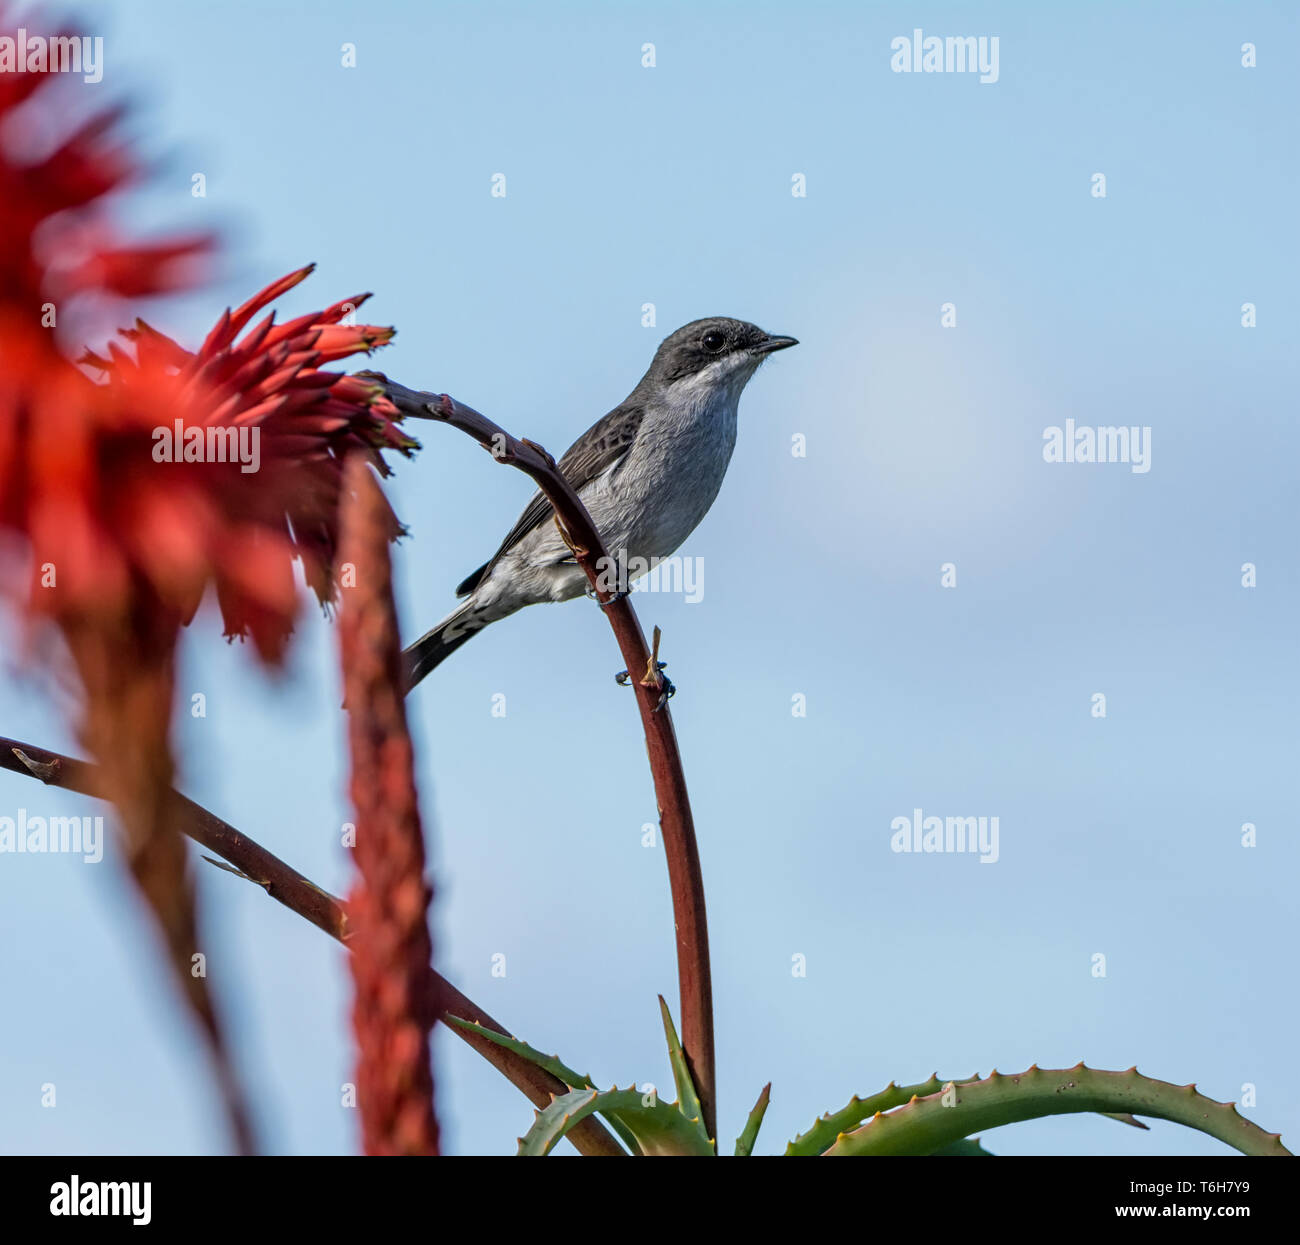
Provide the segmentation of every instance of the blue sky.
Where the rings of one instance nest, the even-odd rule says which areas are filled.
[[[1286,5],[599,4],[231,3],[211,7],[140,0],[96,8],[107,64],[99,94],[136,100],[136,132],[159,169],[132,209],[138,224],[219,227],[229,242],[216,286],[152,311],[159,325],[194,340],[225,305],[311,259],[319,272],[283,302],[285,316],[370,288],[370,318],[400,330],[376,364],[409,385],[447,391],[557,452],[629,391],[668,331],[701,315],[738,315],[802,342],[766,365],[742,398],[739,442],[718,503],[681,552],[704,561],[704,600],[649,593],[634,601],[644,626],[661,625],[708,888],[719,1056],[720,1134],[729,1145],[763,1082],[774,1084],[759,1151],[773,1153],[821,1112],[888,1082],[1077,1063],[1140,1070],[1233,1101],[1254,1086],[1248,1115],[1295,1144],[1300,1098],[1294,1076],[1297,691],[1296,418],[1296,13]],[[528,610],[476,637],[412,696],[442,969],[521,1036],[608,1082],[669,1083],[654,995],[677,996],[663,853],[640,845],[655,804],[630,694],[614,685],[618,649],[593,605]],[[0,1047],[0,1151],[217,1153],[226,1145],[201,1055],[110,853],[104,864],[0,855],[1,981],[9,1018]],[[336,893],[347,889],[345,766],[332,626],[307,609],[286,678],[268,680],[205,612],[187,636],[181,691],[207,695],[208,717],[177,721],[184,789]],[[346,963],[326,937],[246,884],[198,862],[213,984],[226,1008],[268,1150],[353,1153],[357,1121],[338,1101],[351,1064]],[[489,556],[531,491],[457,433],[430,425],[389,491],[412,535],[396,556],[404,624],[413,638],[446,612],[458,580]],[[451,1151],[508,1154],[532,1117],[522,1096],[443,1031],[435,1040],[439,1106]],[[1155,1121],[1148,1134],[1082,1115],[997,1129],[985,1141],[997,1153],[1223,1153],[1214,1140]],[[891,852],[891,821],[913,811],[999,818],[1000,858]],[[890,71],[891,39],[924,33],[999,37],[999,79]],[[1150,428],[1152,465],[1044,463],[1043,432],[1066,423]],[[0,684],[0,732],[75,751],[66,717],[44,683],[11,661]],[[0,773],[0,813],[80,814],[90,803]]]

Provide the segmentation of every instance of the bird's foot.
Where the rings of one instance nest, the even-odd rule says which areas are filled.
[[[676,693],[675,685],[662,673],[666,668],[666,663],[657,659],[661,635],[660,628],[656,626],[653,633],[653,643],[652,652],[647,661],[645,676],[639,681],[640,686],[657,689],[661,692],[653,712],[658,713]],[[632,676],[626,669],[615,674],[616,682],[621,686],[627,686]]]
[[[676,693],[676,687],[669,678],[662,673],[666,664],[662,662],[655,663],[656,671],[655,683],[660,689],[661,694],[653,712],[658,713]]]
[[[631,589],[620,589],[611,593],[605,600],[601,600],[596,591],[589,585],[584,591],[585,596],[589,599],[594,601],[604,608],[631,595]]]

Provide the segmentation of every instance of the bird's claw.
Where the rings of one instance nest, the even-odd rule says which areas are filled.
[[[661,690],[661,694],[652,712],[658,713],[676,693],[675,685],[663,673],[658,673],[658,684]],[[666,663],[656,663],[658,672],[662,672]]]
[[[659,712],[671,697],[676,694],[675,684],[662,673],[666,667],[666,663],[651,658],[647,665],[646,676],[640,682],[640,686],[657,687],[661,693],[653,712]],[[628,686],[631,676],[626,669],[615,674],[615,681],[621,686]]]
[[[589,599],[594,601],[603,608],[628,597],[632,594],[630,589],[619,589],[610,594],[607,599],[601,600],[595,589],[589,585],[584,591],[585,596]]]
[[[645,675],[640,681],[640,686],[657,689],[660,693],[659,698],[652,712],[658,713],[676,693],[676,688],[670,679],[662,673],[666,667],[666,663],[658,659],[661,636],[660,628],[656,626],[653,632],[651,655],[647,659]],[[631,676],[626,669],[615,674],[616,682],[621,686],[627,686]]]

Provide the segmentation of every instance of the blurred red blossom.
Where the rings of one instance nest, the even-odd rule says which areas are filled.
[[[396,411],[376,385],[320,365],[388,342],[392,329],[338,323],[365,299],[359,297],[276,326],[272,312],[246,333],[242,330],[267,303],[308,276],[306,267],[272,284],[233,313],[227,310],[197,352],[190,352],[142,321],[124,332],[128,348],[111,342],[106,357],[87,353],[82,360],[106,373],[106,384],[97,384],[59,357],[40,359],[41,367],[6,370],[0,399],[0,523],[24,535],[34,556],[30,611],[54,617],[122,618],[138,604],[188,623],[209,583],[215,584],[228,636],[251,635],[264,659],[279,659],[296,610],[292,560],[300,557],[308,582],[324,604],[334,598],[331,572],[336,552],[343,455],[359,450],[385,475],[384,449],[409,455],[419,444],[399,431]],[[256,447],[255,471],[237,457],[239,444]],[[193,462],[180,452],[187,440],[197,451]],[[403,529],[388,510],[390,537]]]
[[[271,302],[303,281],[314,269],[309,265],[274,282],[237,309],[226,311],[195,353],[140,320],[122,333],[129,350],[110,342],[107,357],[88,353],[82,359],[108,376],[104,397],[112,411],[125,413],[150,440],[147,456],[136,451],[136,478],[126,491],[118,527],[130,562],[189,620],[206,579],[215,581],[228,637],[251,635],[264,658],[278,658],[291,626],[294,601],[291,558],[300,558],[307,581],[323,605],[332,601],[344,456],[357,451],[383,475],[389,472],[381,452],[390,449],[409,456],[419,445],[396,425],[400,416],[378,385],[321,366],[388,343],[392,328],[343,324],[370,295],[360,295],[278,325],[273,311],[248,327]],[[203,455],[223,440],[203,441],[212,430],[240,435],[239,446],[256,445],[256,470],[246,462],[158,462],[184,437]],[[404,530],[385,502],[390,540]]]
[[[207,240],[184,240],[134,247],[121,240],[105,219],[105,202],[130,179],[134,166],[113,135],[117,114],[100,113],[41,153],[32,139],[60,133],[67,90],[42,73],[0,72],[0,531],[31,556],[32,571],[26,599],[5,567],[2,585],[33,618],[54,617],[72,655],[85,700],[78,733],[101,767],[103,792],[120,813],[125,861],[164,938],[172,971],[205,1035],[236,1147],[245,1152],[253,1147],[252,1125],[203,975],[190,971],[199,943],[196,907],[183,844],[168,817],[173,764],[167,736],[174,693],[174,651],[181,617],[133,569],[118,512],[131,503],[123,478],[150,447],[137,412],[121,408],[60,350],[57,321],[78,299],[161,292],[185,280],[176,263],[207,251]],[[0,6],[0,34],[13,31],[12,12]]]
[[[138,169],[118,131],[119,111],[103,111],[76,125],[77,86],[37,73],[0,71],[0,537],[30,563],[26,589],[6,564],[0,584],[28,623],[53,623],[68,646],[84,698],[79,736],[99,763],[103,790],[121,816],[126,863],[159,922],[179,982],[207,1035],[238,1146],[249,1150],[253,1134],[203,976],[190,971],[199,931],[184,846],[172,822],[170,725],[174,702],[177,640],[210,586],[215,588],[228,636],[250,636],[264,661],[280,660],[295,616],[294,558],[322,603],[331,602],[345,456],[363,457],[385,475],[384,449],[409,455],[418,445],[397,428],[398,413],[375,384],[324,367],[389,342],[393,329],[348,324],[362,296],[278,325],[270,312],[250,328],[255,317],[311,273],[305,267],[273,283],[238,309],[225,312],[197,351],[188,350],[139,319],[101,354],[74,359],[61,345],[71,309],[85,302],[104,306],[192,286],[213,242],[205,236],[137,243],[121,235],[107,211]],[[383,501],[384,534],[394,539],[403,529]],[[0,34],[13,34],[13,11],[0,0]],[[200,453],[159,453],[172,446],[198,445]],[[226,453],[231,446],[256,448],[251,458]]]
[[[209,583],[215,586],[228,636],[251,636],[264,659],[279,659],[295,615],[292,558],[300,557],[306,579],[323,604],[332,600],[343,455],[358,449],[385,475],[384,449],[408,455],[419,445],[397,428],[398,413],[376,385],[325,366],[391,341],[393,329],[349,324],[364,295],[276,326],[273,313],[251,321],[312,271],[305,267],[271,284],[235,311],[227,310],[195,352],[139,320],[101,355],[85,354],[80,361],[102,370],[99,384],[59,347],[57,324],[70,305],[155,295],[191,284],[212,239],[193,236],[137,244],[121,236],[108,217],[113,197],[137,176],[137,164],[117,133],[120,110],[100,111],[62,135],[69,85],[40,73],[4,72],[0,74],[0,528],[16,536],[31,555],[31,588],[24,605],[34,618],[124,620],[137,608],[188,623]],[[154,449],[179,420],[181,426],[256,435],[259,468],[252,473],[229,461],[159,462]],[[0,0],[0,32],[12,29],[12,11]],[[390,534],[403,531],[390,511]],[[32,133],[56,137],[34,144]]]
[[[79,298],[109,299],[157,295],[192,285],[214,244],[210,234],[171,238],[151,244],[124,239],[106,213],[113,196],[138,178],[140,168],[116,133],[123,110],[101,108],[78,122],[68,123],[71,85],[44,73],[0,72],[0,347],[7,359],[30,352],[48,357],[56,351],[52,313],[60,314]],[[11,34],[14,22],[9,6],[0,1],[0,33]]]

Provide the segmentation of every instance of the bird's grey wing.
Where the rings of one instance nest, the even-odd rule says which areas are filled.
[[[581,492],[585,486],[624,458],[635,440],[645,416],[644,407],[625,403],[602,417],[575,442],[558,462],[561,473],[576,492]],[[458,597],[467,595],[475,589],[499,559],[529,533],[552,517],[553,509],[548,499],[539,491],[533,496],[491,560],[479,568],[457,586],[456,593]]]

